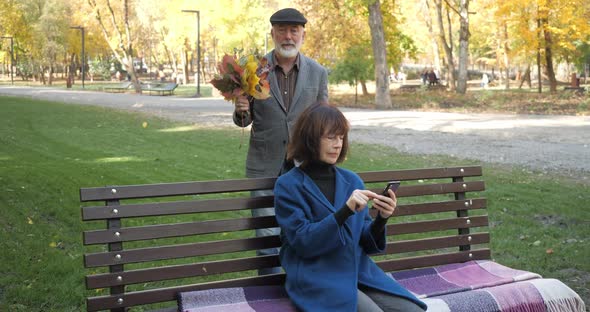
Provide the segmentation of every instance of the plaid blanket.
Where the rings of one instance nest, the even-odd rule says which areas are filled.
[[[512,269],[490,261],[470,261],[470,262],[446,265],[433,268],[418,269],[391,273],[391,276],[425,302],[428,306],[428,312],[475,312],[479,311],[518,312],[585,312],[585,304],[578,295],[563,283],[554,279],[542,279],[540,275],[534,273]],[[296,311],[282,286],[258,286],[254,287],[214,289],[190,292],[179,293],[179,311],[188,312],[249,312]]]
[[[539,274],[509,268],[492,261],[485,260],[483,261],[471,261],[464,263],[459,263],[446,265],[430,268],[417,269],[391,273],[391,276],[401,284],[416,295],[420,299],[429,297],[438,296],[478,289],[486,287],[491,287],[530,279],[541,278]]]

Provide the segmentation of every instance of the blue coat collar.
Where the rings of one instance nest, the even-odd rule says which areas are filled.
[[[327,199],[313,180],[306,174],[302,170],[298,168],[297,169],[303,177],[303,181],[302,181],[304,189],[312,195],[319,202],[332,212],[334,212],[341,208],[345,203],[348,198],[350,191],[350,184],[343,176],[340,171],[339,167],[335,167],[335,192],[334,205],[331,204]]]

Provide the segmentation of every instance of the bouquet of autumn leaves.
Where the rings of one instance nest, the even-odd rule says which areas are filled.
[[[267,99],[270,95],[270,86],[267,78],[270,68],[266,58],[259,58],[253,55],[243,56],[239,58],[225,54],[222,60],[218,65],[219,73],[210,81],[215,88],[219,90],[226,100],[235,103],[238,97],[243,95],[252,97],[256,99]]]

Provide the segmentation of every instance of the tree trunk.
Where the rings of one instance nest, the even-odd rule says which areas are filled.
[[[525,81],[528,83],[529,88],[532,88],[531,77],[531,68],[530,64],[528,64],[524,74],[522,76],[520,82],[519,89],[521,89]]]
[[[40,81],[42,81],[42,84],[45,85],[47,84],[45,76],[45,67],[43,66],[39,67],[41,68],[40,75]]]
[[[368,96],[369,95],[366,83],[366,81],[362,80],[360,81],[362,93],[364,96]]]
[[[136,74],[133,62],[133,58],[132,54],[126,51],[125,54],[125,62],[123,62],[124,65],[127,72],[131,79],[132,84],[133,82],[134,89],[137,94],[141,94],[142,93],[141,84]]]
[[[49,67],[48,84],[50,86],[51,86],[53,81],[53,74],[54,68],[53,70],[53,65],[50,65]]]
[[[510,89],[510,67],[509,50],[508,37],[507,24],[505,20],[503,20],[503,44],[502,44],[504,56],[505,74],[506,74],[505,89],[508,90]]]
[[[424,0],[422,5],[424,18],[428,30],[429,36],[431,39],[431,47],[434,57],[434,66],[441,74],[441,57],[439,52],[440,48],[439,41],[437,40],[437,36],[433,28],[429,5],[428,0]]]
[[[68,69],[68,78],[67,87],[70,88],[71,88],[74,83],[75,77],[74,79],[75,66],[75,62],[74,64],[75,58],[76,53],[72,53]]]
[[[467,83],[468,75],[467,75],[469,55],[468,50],[470,33],[469,30],[469,23],[468,12],[469,0],[461,0],[460,5],[460,24],[459,59],[459,76],[457,88],[457,93],[465,94],[467,87]]]
[[[541,41],[540,37],[541,29],[541,20],[538,16],[537,21],[537,67],[538,87],[538,93],[541,94],[542,92],[542,84],[541,65],[541,57],[540,53],[541,49]]]
[[[355,77],[355,97],[354,106],[356,106],[358,102],[358,81]]]
[[[448,86],[447,86],[450,91],[454,91],[456,86],[455,69],[454,63],[453,59],[452,48],[447,41],[445,35],[445,31],[443,22],[442,7],[442,0],[434,0],[436,9],[437,19],[438,24],[439,28],[439,39],[444,49],[445,53],[447,69],[447,76]],[[449,32],[452,26],[449,23]]]
[[[180,55],[181,59],[182,67],[182,76],[183,74],[182,80],[182,84],[184,85],[189,81],[187,80],[188,74],[187,55],[187,53],[185,49],[183,48]]]
[[[392,106],[389,88],[389,76],[387,62],[385,41],[384,36],[383,21],[380,6],[380,0],[373,0],[373,3],[368,6],[369,12],[369,24],[371,31],[371,38],[375,64],[375,79],[376,83],[375,100],[376,107],[379,109],[390,109]]]
[[[548,23],[547,19],[542,19],[543,29],[545,44],[545,50],[546,68],[548,77],[550,84],[550,92],[557,92],[557,83],[553,66],[552,55],[552,38],[551,33],[548,29]]]

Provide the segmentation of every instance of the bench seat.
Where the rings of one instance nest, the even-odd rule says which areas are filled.
[[[411,270],[392,272],[392,277],[427,303],[429,312],[516,311],[560,311],[585,312],[585,306],[580,297],[566,285],[556,279],[543,279],[538,274],[509,268],[492,261],[482,260]],[[186,312],[283,311],[296,311],[282,285],[268,286],[236,287],[179,293],[179,311]]]

